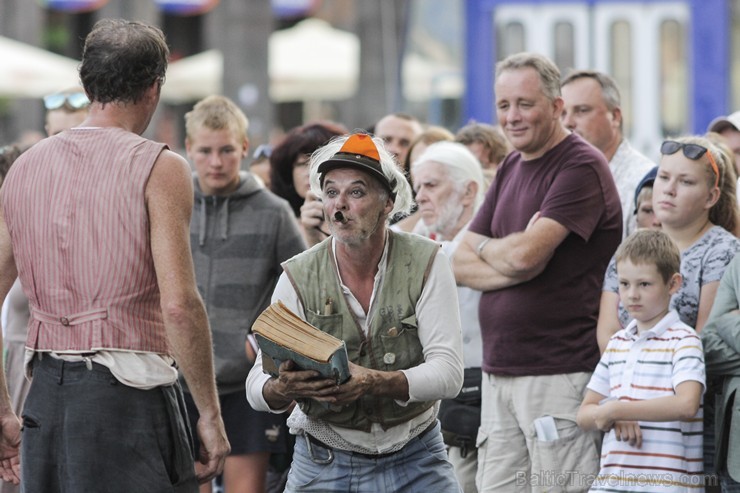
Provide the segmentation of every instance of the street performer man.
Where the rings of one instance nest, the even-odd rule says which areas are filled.
[[[410,188],[380,139],[358,133],[337,138],[312,154],[310,168],[311,188],[321,197],[331,237],[283,264],[284,270],[273,295],[308,322],[344,340],[348,350],[351,378],[338,386],[334,380],[317,378],[318,372],[299,370],[291,360],[281,363],[278,378],[263,374],[260,355],[247,380],[247,395],[254,409],[284,413],[295,400],[299,401],[288,420],[291,433],[298,435],[286,492],[339,492],[354,491],[457,492],[461,491],[446,453],[437,419],[438,399],[455,397],[462,385],[462,342],[455,283],[449,261],[434,242],[418,236],[389,231],[388,218],[399,212],[408,212],[412,202]]]

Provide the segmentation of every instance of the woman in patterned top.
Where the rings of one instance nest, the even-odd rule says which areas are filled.
[[[681,254],[681,273],[684,279],[682,287],[672,298],[671,307],[677,310],[683,322],[700,332],[708,316],[722,275],[726,267],[740,248],[740,242],[733,233],[738,226],[738,211],[735,197],[736,177],[731,159],[718,147],[705,138],[696,136],[665,141],[661,147],[662,156],[653,191],[653,205],[655,214],[663,229],[679,247]],[[597,332],[598,343],[602,352],[611,335],[626,326],[629,320],[626,310],[620,305],[615,264],[613,258],[607,270],[602,293]]]

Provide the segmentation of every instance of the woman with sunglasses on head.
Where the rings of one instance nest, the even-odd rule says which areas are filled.
[[[682,288],[672,297],[672,307],[676,309],[684,322],[700,331],[707,319],[722,273],[740,247],[740,242],[734,234],[739,226],[736,196],[736,177],[732,162],[728,155],[705,138],[696,136],[664,141],[661,147],[661,160],[653,187],[653,204],[654,212],[663,229],[677,244],[682,253],[681,272],[684,278]],[[599,346],[603,352],[609,337],[629,323],[627,312],[620,304],[615,266],[613,259],[607,270],[602,294],[597,331]]]
[[[708,319],[723,273],[740,248],[740,242],[735,235],[739,224],[736,194],[736,176],[732,159],[727,153],[704,137],[692,136],[664,141],[661,146],[661,158],[653,188],[653,206],[655,215],[662,225],[662,229],[677,245],[681,253],[681,272],[684,282],[671,300],[671,308],[676,309],[682,321],[700,332]],[[613,258],[607,269],[601,299],[597,333],[599,347],[603,352],[610,337],[629,322],[628,315],[619,300],[619,283]],[[706,475],[714,473],[714,433],[713,390],[715,386],[708,378],[704,402],[704,454]]]

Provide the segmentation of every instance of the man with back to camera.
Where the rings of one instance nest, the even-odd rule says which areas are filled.
[[[17,278],[6,297],[7,316],[3,336],[5,352],[4,363],[7,385],[14,412],[20,416],[31,382],[26,379],[24,365],[25,345],[30,315],[27,297],[24,293],[20,282]],[[80,86],[44,96],[43,102],[46,109],[45,128],[48,136],[55,135],[70,128],[78,126],[86,119],[88,114],[89,100]],[[0,482],[0,493],[17,493],[21,486],[8,482]],[[8,170],[0,171],[4,177]]]
[[[623,118],[620,93],[615,80],[605,73],[581,69],[570,74],[561,82],[562,94],[565,103],[562,118],[566,128],[578,134],[602,152],[607,160],[619,194],[622,206],[623,228],[623,238],[636,230],[634,210],[634,194],[637,186],[641,180],[656,164],[632,147],[629,142],[623,135]]]
[[[599,467],[600,434],[579,431],[575,419],[585,388],[599,357],[595,334],[600,292],[606,266],[621,239],[621,204],[604,156],[577,135],[569,132],[561,122],[560,72],[554,64],[542,55],[521,52],[502,61],[496,67],[496,104],[499,123],[515,150],[503,161],[481,207],[454,256],[453,263],[458,283],[483,291],[479,310],[483,342],[483,385],[477,485],[480,492],[586,491]]]
[[[161,30],[139,22],[105,19],[97,23],[86,39],[79,75],[91,102],[89,116],[81,126],[38,143],[14,163],[2,189],[0,225],[0,295],[5,296],[18,272],[31,308],[26,360],[34,381],[24,408],[21,458],[24,491],[160,491],[197,492],[198,481],[207,482],[222,470],[229,447],[221,420],[214,377],[208,321],[195,285],[188,235],[193,193],[188,162],[162,145],[142,138],[158,103],[169,52]],[[19,421],[11,411],[4,383],[0,395],[0,473],[4,480],[18,481]],[[175,360],[185,375],[201,415],[196,429],[202,444],[199,469],[195,469]]]
[[[416,235],[390,231],[387,226],[388,216],[411,207],[411,189],[381,140],[365,134],[354,134],[335,139],[311,155],[311,188],[322,197],[331,237],[283,264],[284,271],[273,294],[273,301],[280,300],[304,320],[345,341],[350,362],[351,379],[339,386],[333,379],[317,379],[318,372],[298,370],[290,360],[280,365],[278,378],[263,374],[259,356],[247,379],[247,396],[254,409],[284,413],[296,399],[299,403],[287,420],[291,430],[297,437],[286,492],[342,492],[373,493],[387,491],[456,493],[460,491],[444,447],[437,418],[438,399],[454,397],[460,390],[463,376],[460,329],[454,278],[447,259],[435,243]],[[327,410],[322,402],[341,409]]]

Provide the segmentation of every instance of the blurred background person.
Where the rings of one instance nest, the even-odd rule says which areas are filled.
[[[738,151],[740,151],[740,141],[735,141],[736,138],[740,138],[740,131],[733,130],[735,126],[725,127],[722,126],[722,119],[718,125],[714,124],[710,124],[710,128],[718,128],[722,130],[722,133],[709,130],[704,136],[712,142],[724,152],[733,157],[733,162],[736,173],[740,170],[739,155],[733,148],[734,145],[738,146]],[[737,186],[738,200],[740,203],[740,176],[738,176]],[[736,234],[740,234],[740,231],[736,231]],[[740,118],[740,112],[737,112]]]
[[[329,121],[316,121],[291,129],[279,144],[274,147],[270,160],[271,170],[271,191],[289,202],[297,219],[306,244],[310,247],[326,238],[329,234],[324,223],[322,206],[310,189],[308,164],[311,154],[335,137],[348,133],[347,129],[340,123]]]
[[[17,158],[22,152],[21,148],[18,145],[12,144],[6,146],[0,147],[0,187],[10,167]]]
[[[65,130],[78,126],[84,121],[88,114],[88,109],[90,102],[84,91],[80,86],[44,96],[43,100],[46,111],[45,120],[45,129],[48,136],[55,135]]]
[[[714,119],[708,126],[708,132],[712,132],[720,135],[732,153],[736,171],[740,176],[740,111],[737,111],[727,116],[721,116]]]
[[[638,185],[635,192],[635,220],[637,229],[652,228],[660,229],[660,222],[656,217],[652,201],[653,195],[653,185],[659,168],[656,166],[645,175]]]
[[[310,190],[308,164],[310,156],[314,151],[325,144],[334,137],[347,133],[347,129],[339,123],[327,121],[319,121],[310,123],[291,129],[280,142],[274,148],[270,157],[271,173],[271,190],[277,195],[288,201],[292,208],[296,217],[300,217],[300,209],[304,202],[308,191]]]
[[[195,169],[193,180],[195,197],[190,232],[192,255],[198,289],[205,303],[212,333],[216,381],[226,433],[231,445],[231,453],[226,459],[223,475],[224,491],[264,493],[270,455],[288,453],[288,435],[284,416],[252,410],[244,395],[244,383],[257,353],[247,342],[251,327],[258,314],[269,305],[270,296],[282,271],[281,263],[304,250],[305,246],[290,208],[286,201],[265,190],[252,174],[240,170],[242,160],[248,155],[247,117],[231,100],[222,96],[210,96],[198,102],[185,116],[187,137],[185,143],[187,154]],[[200,415],[188,387],[183,385],[190,422],[195,426]],[[202,485],[201,492],[208,493],[212,485]],[[199,441],[195,436],[197,454]]]
[[[403,170],[401,171],[408,176],[407,159],[412,143],[423,132],[423,127],[420,121],[416,118],[410,115],[403,113],[393,113],[385,116],[378,120],[374,127],[373,133],[382,139],[385,147],[393,156],[397,164]]]
[[[454,140],[466,146],[479,161],[486,181],[486,190],[495,176],[498,166],[512,149],[503,134],[498,127],[489,124],[472,121],[459,129],[455,135]]]
[[[272,146],[269,144],[260,144],[255,150],[249,166],[249,172],[251,173],[269,190],[271,186],[271,176],[270,161],[269,161],[272,151]]]
[[[467,227],[483,201],[485,184],[482,170],[478,161],[472,153],[461,144],[452,142],[431,143],[420,156],[414,160],[411,169],[420,219],[414,232],[418,232],[440,243],[445,254],[451,258]],[[478,310],[481,292],[458,284],[457,288],[463,339],[463,360],[465,371],[463,388],[457,398],[441,401],[439,417],[450,460],[464,493],[476,493],[475,478],[477,470],[477,450],[475,446],[477,433],[480,422],[480,389],[481,381],[482,341]]]
[[[445,141],[454,141],[454,134],[445,128],[434,125],[427,125],[423,130],[412,142],[403,167],[410,173],[412,163],[422,155],[428,146],[436,142]]]
[[[636,187],[642,178],[655,164],[631,146],[629,142],[623,135],[623,117],[621,107],[621,99],[617,83],[608,75],[598,71],[583,70],[570,73],[561,83],[562,96],[565,102],[562,118],[563,122],[568,129],[577,133],[603,153],[607,160],[618,191],[622,208],[623,230],[623,238],[627,236],[635,229],[634,202],[633,198]]]
[[[406,177],[413,189],[413,180],[410,172],[412,162],[416,159],[426,150],[428,146],[436,142],[445,141],[452,141],[454,136],[451,132],[442,127],[432,125],[425,127],[423,131],[412,141],[403,167],[406,171]],[[403,217],[395,217],[391,219],[392,230],[401,231],[408,232],[412,231],[419,222],[419,217],[417,205],[413,205],[411,215]]]

